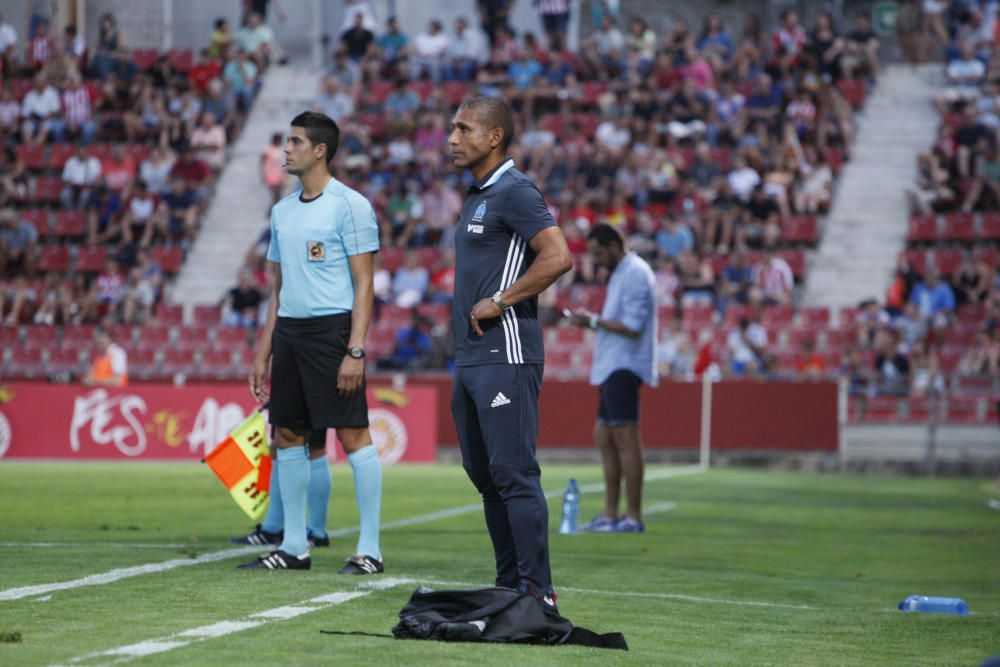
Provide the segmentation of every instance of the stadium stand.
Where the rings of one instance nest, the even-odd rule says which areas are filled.
[[[587,260],[585,234],[596,221],[616,225],[655,268],[661,305],[661,372],[687,378],[709,365],[728,376],[732,356],[750,352],[757,360],[748,371],[755,377],[842,377],[851,386],[851,419],[984,422],[996,409],[1000,192],[993,183],[996,115],[963,89],[935,101],[943,112],[940,136],[918,166],[921,179],[910,195],[914,208],[897,283],[884,302],[837,310],[800,307],[798,293],[808,277],[807,252],[819,243],[837,174],[851,156],[854,115],[877,80],[876,38],[869,30],[838,31],[834,18],[821,11],[806,29],[791,8],[769,32],[750,19],[738,34],[710,14],[697,35],[681,22],[660,35],[639,19],[606,22],[571,52],[557,33],[545,44],[528,33],[518,39],[501,28],[484,37],[456,24],[443,54],[418,53],[408,36],[382,34],[363,54],[339,43],[322,80],[314,106],[335,118],[343,128],[336,177],[365,193],[377,208],[383,244],[376,281],[379,305],[370,341],[373,363],[392,354],[398,332],[410,325],[413,306],[431,321],[435,352],[429,367],[447,368],[452,227],[467,183],[448,166],[444,141],[453,108],[470,94],[505,95],[518,113],[518,135],[512,151],[519,167],[537,181],[574,251],[575,269],[540,299],[540,314],[547,326],[547,372],[564,379],[585,376],[591,347],[590,334],[559,324],[562,308],[600,308],[604,279]],[[256,317],[232,317],[233,296],[211,295],[190,314],[162,300],[163,282],[183,269],[191,225],[204,209],[220,165],[177,157],[217,123],[231,142],[249,109],[237,73],[246,60],[228,48],[216,48],[212,56],[138,49],[109,63],[106,79],[65,77],[60,113],[45,142],[31,141],[42,125],[16,117],[36,86],[28,64],[4,80],[0,125],[5,147],[0,165],[0,207],[13,207],[10,237],[31,240],[37,261],[5,260],[0,306],[4,321],[3,377],[39,377],[78,368],[88,360],[94,323],[115,323],[135,378],[233,379],[245,373]],[[908,306],[935,270],[949,282],[958,303],[939,317]],[[247,255],[247,268],[262,299],[271,291],[263,261],[267,229]],[[148,248],[118,241],[123,211],[136,226],[155,225]],[[131,191],[139,177],[151,182],[159,226]],[[968,27],[958,23],[951,58],[969,63],[962,45]],[[77,152],[73,138],[92,123],[97,141]],[[170,173],[182,175],[188,187],[171,193]],[[102,176],[88,179],[86,160],[97,159]],[[55,331],[51,338],[35,338],[39,326]],[[975,86],[991,86],[990,69]]]

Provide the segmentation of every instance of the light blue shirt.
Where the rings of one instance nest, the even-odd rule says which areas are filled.
[[[636,339],[598,328],[596,336],[596,346],[590,376],[590,385],[601,385],[615,370],[630,370],[650,386],[657,386],[658,380],[656,353],[657,327],[657,306],[654,274],[648,263],[634,253],[628,253],[617,265],[609,280],[606,298],[600,316],[602,320],[617,321],[634,331],[641,332]]]
[[[271,209],[271,239],[266,259],[281,264],[282,285],[280,290],[278,317],[310,318],[352,311],[354,300],[354,285],[348,258],[354,255],[377,251],[379,247],[379,232],[373,208],[365,197],[332,177],[321,194],[315,199],[302,202],[300,190],[284,198]]]

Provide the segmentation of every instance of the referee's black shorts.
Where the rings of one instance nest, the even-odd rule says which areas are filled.
[[[304,319],[278,317],[272,339],[271,393],[270,422],[275,426],[294,429],[299,432],[330,428],[365,428],[369,426],[364,380],[359,391],[349,397],[341,396],[336,386],[341,363],[346,353],[351,327],[351,313],[345,313]]]

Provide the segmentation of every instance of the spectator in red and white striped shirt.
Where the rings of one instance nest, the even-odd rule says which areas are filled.
[[[751,303],[758,303],[762,302],[769,305],[778,304],[790,304],[792,300],[792,291],[794,287],[794,275],[788,263],[771,249],[765,249],[761,261],[753,270],[754,286],[751,290],[750,299]]]
[[[69,83],[62,93],[62,103],[68,131],[73,137],[79,137],[79,143],[88,144],[93,141],[96,129],[92,113],[92,107],[89,88],[84,84],[78,73],[72,73],[69,78]]]
[[[29,42],[27,55],[30,67],[34,70],[39,70],[52,55],[54,42],[52,37],[48,31],[49,25],[45,22],[40,22],[36,28],[36,33]]]

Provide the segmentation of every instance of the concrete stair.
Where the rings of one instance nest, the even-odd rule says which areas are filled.
[[[850,162],[846,163],[838,181],[830,214],[825,220],[820,246],[809,258],[808,276],[804,297],[805,306],[850,307],[867,298],[883,299],[892,277],[898,255],[905,245],[908,213],[904,190],[914,182],[918,153],[928,150],[933,141],[939,119],[931,99],[944,80],[941,64],[919,65],[891,65],[885,68],[875,89],[857,119],[858,128]]]
[[[319,78],[318,70],[302,67],[287,66],[270,68],[239,139],[230,149],[230,158],[222,172],[216,187],[216,193],[202,222],[202,228],[189,253],[183,268],[168,294],[168,300],[184,305],[187,314],[194,305],[218,302],[229,288],[235,285],[238,271],[250,246],[264,230],[269,220],[270,193],[261,181],[259,170],[260,155],[274,132],[286,133],[291,119],[300,112],[311,108],[318,88]]]

